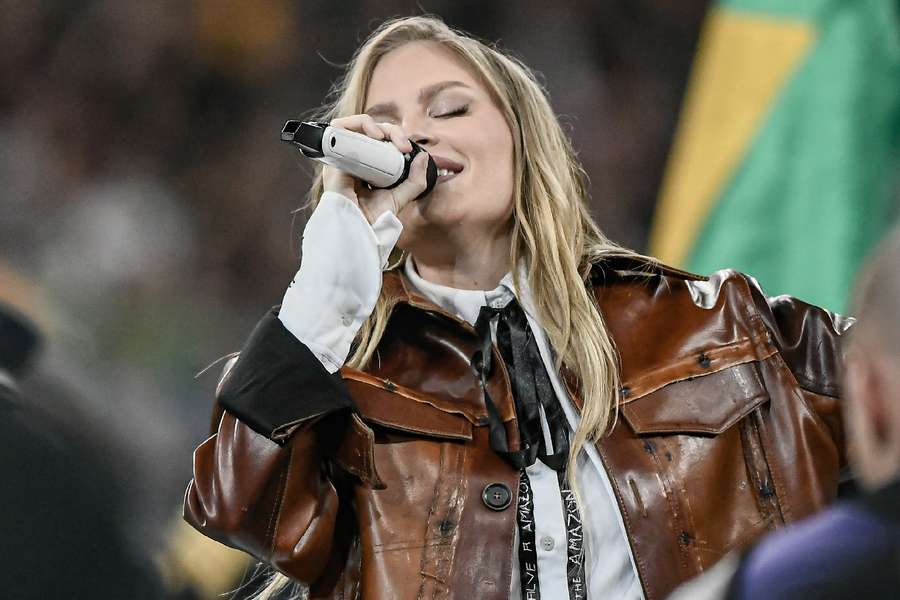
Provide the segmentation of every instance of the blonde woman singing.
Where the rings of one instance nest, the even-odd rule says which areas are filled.
[[[423,156],[414,161],[408,181],[393,190],[373,190],[333,167],[321,167],[309,194],[314,210],[304,232],[302,263],[280,306],[264,317],[224,376],[217,393],[216,432],[197,449],[184,507],[187,520],[207,535],[251,554],[275,569],[263,597],[302,581],[312,598],[599,599],[663,598],[679,583],[701,572],[729,550],[820,508],[834,497],[844,457],[838,398],[839,342],[848,322],[791,298],[768,299],[745,275],[727,271],[705,278],[673,269],[610,243],[588,213],[585,176],[541,86],[523,63],[428,16],[387,21],[357,50],[329,110],[317,119],[394,144],[406,152],[412,139],[433,157],[441,173],[434,191],[413,201],[425,187]]]

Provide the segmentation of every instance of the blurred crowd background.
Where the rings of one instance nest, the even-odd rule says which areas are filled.
[[[664,2],[645,0],[475,2],[466,0],[372,1],[211,0],[140,2],[113,0],[0,0],[0,301],[36,322],[44,341],[23,384],[23,396],[87,442],[114,476],[114,493],[123,500],[117,516],[131,548],[139,558],[166,554],[191,468],[190,451],[207,436],[212,394],[219,368],[196,375],[221,356],[237,349],[258,318],[281,297],[296,269],[298,240],[306,215],[295,212],[309,184],[309,169],[278,137],[282,124],[319,106],[361,40],[385,18],[426,12],[440,14],[448,23],[508,49],[542,74],[544,83],[590,177],[592,210],[609,237],[627,246],[646,251],[651,222],[708,2],[704,0]]]

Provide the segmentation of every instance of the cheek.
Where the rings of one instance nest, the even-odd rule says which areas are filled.
[[[477,174],[479,181],[479,185],[490,189],[490,194],[501,194],[503,203],[511,202],[513,186],[513,150],[509,133],[505,128],[501,131],[494,131],[480,138],[485,141],[476,148],[477,162]]]

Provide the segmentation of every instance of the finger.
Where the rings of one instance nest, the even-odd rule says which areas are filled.
[[[373,118],[366,114],[359,114],[332,120],[330,125],[364,134],[375,139],[383,140],[387,137],[384,131],[378,125]]]
[[[412,151],[412,146],[404,130],[398,125],[386,122],[382,122],[377,124],[387,135],[391,141],[400,151],[405,153]]]
[[[335,167],[329,166],[325,166],[322,173],[323,191],[331,191],[339,193],[355,201],[357,200],[356,187],[357,180],[354,177]]]

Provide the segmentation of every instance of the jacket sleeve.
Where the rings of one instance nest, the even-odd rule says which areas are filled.
[[[771,336],[771,341],[775,346],[804,392],[804,396],[831,431],[841,453],[841,462],[845,464],[845,452],[844,431],[840,399],[842,395],[841,386],[844,368],[843,347],[848,332],[855,320],[807,303],[790,296],[767,297],[760,289],[757,283],[750,278],[751,288],[756,306]]]
[[[335,545],[338,514],[348,509],[349,499],[342,500],[339,491],[351,475],[367,486],[382,487],[373,465],[374,434],[356,415],[353,402],[337,375],[329,375],[316,357],[284,329],[273,312],[260,322],[220,384],[216,399],[223,410],[216,432],[194,451],[193,480],[189,483],[184,500],[184,518],[202,533],[227,545],[243,550],[305,584],[315,582],[340,548]]]
[[[275,441],[283,443],[297,427],[323,416],[338,412],[353,412],[355,404],[343,385],[339,374],[330,374],[315,355],[285,328],[274,309],[259,322],[242,349],[237,360],[225,374],[217,392],[217,399],[222,408],[231,412],[255,431]]]

